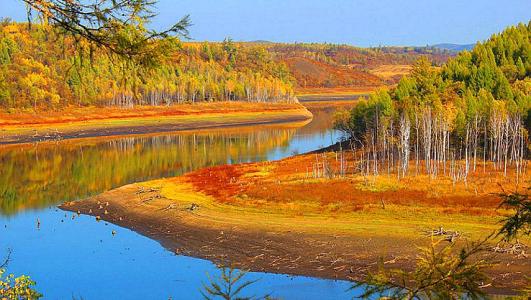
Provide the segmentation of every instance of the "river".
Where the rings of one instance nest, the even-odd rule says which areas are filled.
[[[274,160],[328,146],[340,138],[340,133],[331,128],[334,108],[316,108],[311,110],[314,115],[313,121],[305,123],[217,129],[151,135],[72,140],[29,145],[8,146],[0,148],[0,258],[10,249],[12,254],[8,267],[9,273],[30,275],[37,283],[36,288],[47,299],[172,299],[202,299],[200,291],[209,278],[216,278],[220,271],[210,261],[178,255],[166,250],[158,243],[127,229],[104,222],[98,222],[92,217],[75,215],[60,210],[55,206],[66,201],[81,199],[125,184],[163,177],[176,176],[202,167],[232,163]],[[245,295],[267,295],[283,299],[351,299],[353,295],[350,282],[268,273],[248,273],[245,280],[259,280],[246,290]]]

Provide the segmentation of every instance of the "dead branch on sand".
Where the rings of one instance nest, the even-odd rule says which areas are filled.
[[[434,229],[426,231],[425,232],[426,235],[430,237],[437,236],[441,236],[445,239],[444,240],[449,242],[453,242],[462,235],[459,231],[445,230],[441,225],[438,229]]]

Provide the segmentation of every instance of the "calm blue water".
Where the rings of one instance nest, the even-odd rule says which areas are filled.
[[[50,203],[50,193],[43,193],[42,199],[34,199],[22,209],[12,205],[0,215],[0,256],[3,250],[12,249],[12,254],[8,269],[9,273],[30,275],[37,283],[37,290],[44,294],[44,299],[176,299],[203,299],[200,293],[203,283],[208,283],[208,276],[215,278],[220,272],[210,261],[175,255],[156,242],[127,229],[104,222],[96,222],[93,217],[75,215],[59,210],[55,206],[43,207],[33,203]],[[304,153],[335,142],[340,134],[329,127],[330,112],[314,112],[315,118],[311,123],[301,128],[285,133],[288,138],[272,145],[262,152],[234,155],[234,143],[243,138],[253,148],[258,148],[257,139],[250,139],[244,135],[231,136],[231,142],[216,147],[226,147],[226,158],[221,160],[231,162],[279,159],[297,153]],[[266,294],[283,299],[352,299],[352,292],[345,291],[352,285],[347,282],[304,277],[262,273],[248,273],[245,279],[258,281],[247,289],[245,294],[258,296]],[[99,192],[113,186],[145,179],[129,169],[134,175],[112,178],[113,183],[102,187],[95,184],[98,178],[94,178],[94,189],[87,175],[88,183],[83,180],[83,193]],[[195,167],[189,167],[184,170],[173,170],[168,173],[167,157],[163,164],[149,163],[149,171],[144,164],[138,171],[155,178],[169,174],[178,174]],[[48,191],[55,187],[54,176],[63,176],[50,171],[50,178],[45,178],[46,185],[40,186],[34,176],[23,176],[24,184],[34,184],[40,189]],[[161,137],[171,145],[176,140],[175,135],[162,135],[149,141],[150,151],[157,151],[157,147],[165,148],[167,144],[160,142]],[[106,143],[105,152],[116,151],[128,163],[133,155],[145,155],[145,150],[132,153],[128,147],[109,148]],[[52,199],[51,204],[73,199],[71,195],[59,193],[58,199]],[[44,159],[49,159],[50,169],[57,159],[57,155],[40,157],[39,164]],[[175,159],[179,168],[183,168],[184,157],[177,155]],[[23,198],[28,196],[19,187],[13,193]],[[3,162],[7,161],[5,157],[16,158],[20,156],[4,153]],[[128,138],[128,143],[138,147],[134,139]],[[285,134],[276,128],[273,135]],[[54,153],[62,153],[61,145]],[[86,157],[90,149],[84,148]],[[2,172],[0,178],[6,176],[7,172]],[[9,178],[4,178],[3,182],[9,182]],[[210,159],[207,165],[214,164]],[[103,147],[96,143],[94,147]]]
[[[9,271],[16,274],[24,273],[30,275],[37,283],[38,290],[45,295],[44,299],[72,299],[72,297],[87,299],[169,299],[201,299],[200,291],[202,284],[208,282],[208,275],[215,277],[220,273],[210,261],[182,256],[177,256],[161,247],[157,242],[144,237],[132,231],[104,222],[96,222],[93,217],[77,216],[72,221],[72,214],[52,208],[44,211],[36,212],[23,212],[13,219],[0,221],[0,233],[2,237],[2,247],[8,243],[13,250],[12,259],[9,265]],[[260,273],[249,273],[245,279],[260,279],[248,289],[246,295],[261,295],[270,293],[274,296],[286,299],[351,299],[346,291],[351,286],[348,282],[316,279],[312,278]],[[39,230],[36,226],[37,217],[41,223]],[[117,235],[112,235],[113,229]]]

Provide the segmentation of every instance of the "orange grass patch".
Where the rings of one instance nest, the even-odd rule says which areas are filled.
[[[494,171],[490,165],[484,172],[478,170],[470,175],[466,184],[462,182],[453,183],[448,177],[432,178],[426,175],[410,176],[399,179],[392,175],[365,177],[358,174],[351,174],[341,178],[313,178],[311,165],[317,160],[314,154],[306,154],[274,162],[254,163],[214,167],[200,170],[186,175],[186,180],[193,184],[195,188],[203,193],[214,197],[215,201],[222,203],[253,207],[276,206],[315,212],[324,209],[335,212],[353,212],[372,209],[376,207],[394,206],[415,208],[436,209],[445,214],[498,215],[499,198],[495,193],[500,193],[504,186],[509,191],[516,180],[513,172],[504,177],[502,171]],[[334,155],[328,154],[332,164],[334,164]]]
[[[241,167],[246,165],[224,165],[202,169],[193,173],[185,178],[196,187],[200,191],[210,196],[214,196],[217,201],[224,202],[229,202],[229,199],[234,196],[243,191],[238,182],[244,173]]]

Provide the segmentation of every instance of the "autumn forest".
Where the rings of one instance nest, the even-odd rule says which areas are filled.
[[[417,58],[426,56],[438,65],[454,54],[444,50],[418,47],[358,48],[344,45],[310,44],[235,43],[229,37],[223,43],[203,42],[182,42],[170,38],[160,42],[166,48],[164,58],[147,67],[134,65],[87,43],[63,36],[51,26],[15,23],[5,19],[0,25],[0,92],[0,107],[7,110],[12,109],[57,110],[71,105],[78,106],[94,105],[103,106],[166,105],[207,101],[292,102],[295,96],[294,87],[359,87],[373,89],[397,81],[376,76],[368,71],[383,65],[411,65]],[[330,69],[336,70],[337,75],[318,75]]]

